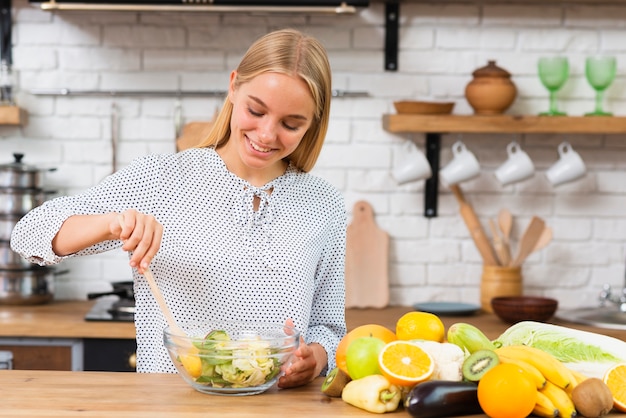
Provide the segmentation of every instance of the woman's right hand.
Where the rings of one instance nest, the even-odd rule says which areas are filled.
[[[132,268],[137,268],[139,273],[143,274],[160,248],[163,232],[163,228],[153,215],[145,214],[132,209],[130,209],[116,215],[110,224],[110,230],[112,234],[123,241],[122,249],[132,253],[129,264]]]

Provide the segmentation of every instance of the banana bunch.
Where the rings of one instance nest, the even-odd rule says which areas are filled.
[[[586,377],[573,372],[560,361],[550,354],[542,350],[533,347],[521,346],[505,346],[494,350],[502,363],[512,363],[517,365],[531,376],[537,387],[537,402],[533,414],[540,417],[553,418],[557,417],[566,418],[572,418],[577,414],[571,396],[572,390]]]

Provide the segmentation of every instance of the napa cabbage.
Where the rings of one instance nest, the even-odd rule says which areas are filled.
[[[528,345],[550,353],[570,368],[591,377],[597,377],[602,378],[606,370],[616,364],[626,362],[626,342],[616,338],[597,333],[575,329],[563,326],[532,321],[522,321],[511,326],[493,342],[496,347],[515,345]]]

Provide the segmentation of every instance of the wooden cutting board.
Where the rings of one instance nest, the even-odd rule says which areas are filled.
[[[388,269],[389,237],[387,233],[379,228],[375,223],[373,210],[370,204],[364,201],[359,201],[354,204],[352,221],[347,228],[345,276],[346,292],[346,308],[382,308],[387,306],[389,302],[389,286]]]
[[[180,136],[176,140],[176,147],[177,151],[182,151],[197,145],[206,138],[212,126],[212,122],[189,122],[183,126]]]

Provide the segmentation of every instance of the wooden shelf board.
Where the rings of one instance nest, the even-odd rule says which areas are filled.
[[[23,125],[26,117],[26,112],[18,107],[16,106],[0,106],[0,125]]]
[[[626,134],[626,117],[609,117],[561,116],[503,115],[486,116],[468,115],[423,115],[401,114],[385,114],[383,118],[383,128],[390,132],[449,133],[559,133],[582,134],[592,133],[599,134]]]

